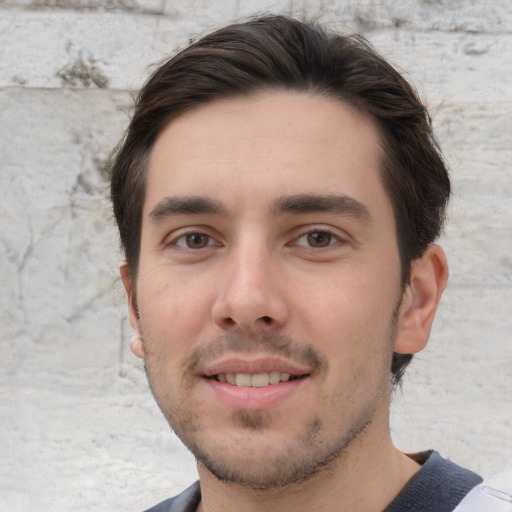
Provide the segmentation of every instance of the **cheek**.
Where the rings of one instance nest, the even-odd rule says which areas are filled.
[[[302,341],[317,340],[331,361],[336,361],[342,366],[352,364],[357,360],[379,357],[389,352],[393,315],[399,299],[399,291],[395,283],[386,283],[380,276],[380,281],[372,279],[369,273],[355,273],[351,276],[323,281],[323,286],[319,287],[317,282],[315,286],[303,287],[309,291],[303,298],[295,301],[297,318],[302,327],[300,336],[306,336]],[[300,297],[298,288],[296,297]]]
[[[300,311],[299,317],[309,319],[310,327],[324,329],[328,331],[334,329],[349,336],[364,329],[374,320],[376,315],[383,316],[388,313],[383,306],[392,296],[379,287],[380,283],[373,280],[366,269],[359,270],[352,267],[324,276],[320,274],[306,280],[296,276],[295,286],[291,296],[297,311]]]
[[[206,320],[210,316],[208,312],[210,299],[207,293],[208,287],[203,283],[199,283],[174,276],[170,277],[161,272],[155,272],[141,277],[138,298],[139,312],[145,336],[151,339],[152,343],[166,344],[175,346],[184,344],[189,345],[196,339]]]

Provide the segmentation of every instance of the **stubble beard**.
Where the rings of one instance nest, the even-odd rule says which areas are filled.
[[[184,378],[183,385],[184,392],[179,403],[170,398],[171,390],[161,391],[156,384],[157,379],[146,357],[145,369],[151,389],[156,400],[171,428],[201,464],[219,481],[248,488],[265,490],[280,488],[308,480],[323,471],[328,471],[336,463],[341,462],[348,448],[365,432],[372,421],[383,395],[383,390],[377,390],[363,410],[358,411],[356,417],[346,418],[345,428],[341,432],[324,423],[319,416],[313,416],[306,422],[302,432],[295,433],[295,441],[287,440],[287,446],[279,447],[265,442],[265,431],[270,427],[272,420],[267,411],[234,411],[232,417],[233,423],[243,435],[258,435],[262,443],[256,448],[253,443],[242,450],[239,445],[232,454],[236,435],[231,443],[224,438],[220,443],[214,433],[207,442],[202,434],[209,418],[202,418],[193,405],[191,385]],[[306,361],[320,371],[327,371],[327,361],[312,347],[308,347],[299,354],[293,353],[291,341],[283,336],[266,335],[257,341],[245,341],[238,337],[228,336],[209,348],[193,355],[183,367],[190,371],[203,358],[215,357],[227,347],[231,349],[243,344],[243,349],[237,349],[246,353],[258,350],[262,345],[288,358],[292,354],[302,361]],[[344,407],[354,398],[344,391],[339,393],[333,402],[339,406],[333,408],[333,414],[344,414]],[[392,347],[396,336],[396,327],[399,304],[393,314],[389,338]]]
[[[278,451],[274,448],[271,452],[264,446],[260,446],[257,453],[248,453],[238,457],[218,456],[224,451],[221,446],[217,447],[210,447],[205,451],[199,444],[188,444],[189,448],[199,462],[216,478],[221,482],[257,490],[265,490],[281,488],[309,480],[320,472],[329,470],[333,462],[341,459],[347,448],[366,428],[373,418],[373,410],[357,427],[344,436],[331,439],[326,443],[324,426],[321,420],[317,417],[307,423],[302,434],[297,436],[294,443]],[[255,423],[259,424],[264,423],[257,418],[258,414],[252,413],[244,418],[243,412],[239,417],[249,430],[253,429]]]

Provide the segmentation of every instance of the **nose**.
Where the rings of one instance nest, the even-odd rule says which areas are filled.
[[[212,310],[213,321],[224,331],[237,331],[248,336],[255,336],[269,330],[278,330],[284,327],[289,317],[289,308],[284,289],[277,283],[282,281],[282,276],[278,276],[277,264],[268,251],[247,247],[233,252],[226,260],[224,267],[218,276],[219,282],[219,292],[215,300]]]

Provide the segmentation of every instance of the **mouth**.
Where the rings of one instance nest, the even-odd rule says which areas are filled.
[[[254,373],[256,374],[246,373],[219,373],[210,377],[218,382],[240,387],[246,387],[261,388],[276,385],[282,382],[286,382],[307,377],[309,374],[295,375],[285,372],[271,371],[270,372]]]
[[[277,358],[261,358],[253,360],[243,359],[234,357],[213,363],[204,369],[202,373],[203,380],[220,404],[236,410],[267,410],[295,396],[303,387],[312,375],[310,368],[303,367],[290,361]]]
[[[216,410],[223,411],[227,410],[231,411],[238,410],[255,411],[272,410],[278,407],[295,407],[300,406],[302,398],[309,393],[311,383],[316,377],[318,370],[318,365],[304,357],[282,357],[276,354],[238,353],[225,353],[220,357],[200,365],[197,369],[196,373],[205,388],[200,388],[211,394],[212,400],[211,405]]]

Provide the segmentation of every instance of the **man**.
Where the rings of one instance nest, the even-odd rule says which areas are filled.
[[[432,242],[439,236],[450,191],[448,174],[432,134],[428,114],[409,84],[362,39],[329,34],[319,27],[283,17],[266,17],[227,27],[203,38],[162,65],[142,88],[126,138],[118,150],[112,173],[112,200],[127,261],[121,267],[133,332],[132,351],[144,360],[150,387],[167,421],[197,459],[200,481],[177,497],[154,507],[152,511],[304,510],[376,512],[387,511],[511,510],[504,497],[482,486],[480,477],[430,452],[406,456],[392,445],[388,423],[390,397],[412,356],[424,347],[449,273],[443,250]]]

